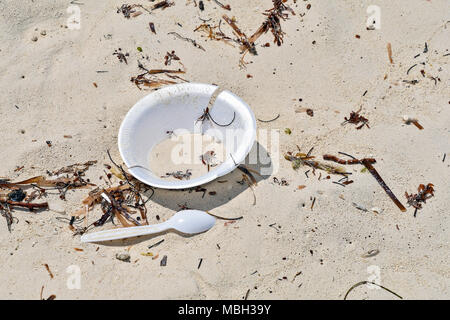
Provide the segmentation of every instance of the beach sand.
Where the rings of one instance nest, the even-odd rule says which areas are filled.
[[[449,240],[449,157],[442,159],[450,150],[450,106],[449,73],[450,4],[447,0],[375,1],[287,1],[296,13],[281,23],[285,35],[282,46],[275,45],[270,31],[257,39],[258,56],[246,55],[246,69],[239,68],[240,48],[222,42],[209,40],[201,33],[192,31],[206,19],[216,26],[224,13],[235,18],[240,29],[250,36],[264,20],[263,11],[273,7],[270,0],[220,1],[231,6],[231,11],[220,8],[214,1],[204,1],[205,11],[194,6],[194,1],[174,0],[174,6],[128,19],[116,12],[122,1],[79,1],[68,13],[69,1],[20,1],[4,0],[0,2],[0,100],[1,136],[0,177],[21,180],[79,162],[98,160],[98,164],[85,173],[92,182],[102,186],[108,148],[116,161],[121,161],[117,146],[118,129],[127,111],[151,90],[139,90],[129,79],[139,74],[138,59],[148,68],[181,68],[178,60],[165,67],[164,55],[174,49],[187,71],[181,76],[188,81],[219,84],[247,101],[258,119],[269,120],[280,114],[278,120],[268,123],[257,121],[258,129],[279,130],[279,148],[268,150],[275,165],[271,176],[265,175],[255,188],[256,206],[250,189],[235,182],[243,178],[238,170],[222,178],[226,183],[213,182],[203,187],[218,194],[214,196],[197,192],[157,190],[148,204],[150,224],[167,219],[183,205],[228,217],[244,217],[232,224],[219,220],[212,230],[189,238],[173,233],[110,244],[83,244],[68,228],[68,221],[89,190],[81,189],[68,192],[64,202],[52,191],[46,199],[53,210],[36,213],[15,210],[13,216],[18,219],[9,233],[4,218],[0,218],[0,299],[38,299],[43,285],[45,298],[53,294],[59,299],[243,299],[248,292],[248,299],[342,299],[350,287],[359,281],[375,281],[407,299],[450,299]],[[375,168],[402,203],[406,205],[405,191],[416,193],[419,184],[434,183],[436,193],[414,217],[414,207],[401,213],[369,172],[361,172],[362,165],[346,166],[354,182],[345,187],[332,183],[340,178],[325,179],[326,173],[305,176],[306,166],[295,172],[282,155],[298,148],[305,152],[314,147],[313,154],[320,160],[323,154],[345,152],[357,157],[376,157]],[[398,299],[387,291],[361,286],[350,292],[348,299]],[[380,7],[381,29],[366,30],[367,8],[374,3]],[[354,124],[341,125],[345,117],[360,108],[370,127],[357,130]],[[206,51],[166,33],[171,31],[196,40]],[[424,129],[402,123],[404,114],[417,118]],[[127,65],[112,54],[119,49],[127,55]],[[129,252],[130,262],[118,261],[116,253]],[[88,215],[91,222],[102,216],[98,207]],[[232,37],[232,29],[222,20],[221,31]],[[80,28],[71,22],[78,9],[80,13]],[[273,177],[287,180],[288,187],[274,183]],[[314,117],[295,110],[312,108]],[[148,252],[160,255],[156,260],[140,254]],[[380,252],[371,258],[363,256],[374,249]],[[167,254],[167,266],[160,266],[160,259]],[[386,48],[389,42],[392,48],[392,64]],[[139,0],[135,2],[149,7],[155,3]],[[352,203],[368,208],[368,213],[357,209]],[[146,248],[162,239],[166,240],[155,248]],[[149,21],[155,24],[156,34],[150,32]],[[43,264],[48,264],[53,275],[52,279]],[[415,85],[404,81],[419,80]]]

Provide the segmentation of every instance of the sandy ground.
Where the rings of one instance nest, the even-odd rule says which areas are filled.
[[[51,194],[47,199],[55,210],[36,213],[15,210],[14,216],[19,219],[9,234],[4,218],[0,218],[0,299],[38,299],[43,285],[45,297],[55,293],[57,299],[181,299],[242,299],[248,291],[248,299],[342,299],[351,285],[364,280],[375,280],[407,299],[449,299],[449,155],[443,163],[443,156],[450,151],[449,29],[450,4],[447,0],[375,1],[288,1],[296,15],[281,23],[286,34],[282,46],[260,47],[274,39],[269,32],[257,41],[258,56],[247,55],[247,69],[239,69],[239,49],[220,42],[211,41],[192,31],[201,23],[200,17],[216,24],[224,13],[236,17],[238,26],[249,35],[257,29],[264,18],[261,12],[272,7],[270,0],[247,0],[244,8],[240,0],[222,0],[233,9],[227,12],[211,1],[206,1],[203,13],[191,1],[175,0],[175,6],[129,19],[115,12],[123,1],[79,1],[81,29],[67,29],[69,1],[24,1],[0,0],[0,77],[1,157],[0,177],[23,179],[77,162],[99,160],[86,174],[92,181],[101,185],[107,148],[120,161],[116,140],[121,121],[132,105],[149,92],[136,88],[129,79],[138,73],[137,60],[147,55],[146,65],[152,68],[163,68],[165,52],[175,50],[188,71],[184,76],[188,81],[219,84],[244,98],[259,119],[270,119],[279,113],[281,118],[271,123],[257,123],[260,129],[279,129],[280,149],[271,151],[272,162],[280,164],[271,176],[262,178],[255,191],[257,202],[253,207],[252,191],[234,182],[241,179],[239,171],[227,175],[228,187],[212,182],[205,188],[219,191],[216,197],[194,193],[157,190],[148,206],[151,223],[156,223],[156,215],[167,220],[182,203],[229,217],[244,216],[242,220],[226,226],[222,220],[209,232],[187,239],[174,233],[111,245],[81,244],[59,217],[70,218],[88,191],[78,190],[69,193],[65,202]],[[314,146],[314,156],[341,151],[359,157],[374,156],[378,161],[375,167],[400,200],[405,203],[404,191],[415,192],[420,183],[434,183],[436,192],[414,219],[412,207],[405,213],[400,212],[369,173],[361,172],[361,166],[349,167],[354,183],[344,187],[310,174],[306,178],[303,167],[297,173],[283,157],[284,152],[296,150],[298,144],[304,152]],[[397,299],[387,292],[360,286],[349,295],[351,299]],[[363,115],[369,119],[370,128],[356,129],[354,125],[341,126],[344,117],[361,106]],[[373,3],[381,8],[381,30],[366,30],[367,7]],[[81,273],[80,289],[69,289],[67,283],[78,266]],[[172,31],[197,40],[205,51],[167,34]],[[402,123],[404,114],[418,118],[424,130]],[[128,64],[121,63],[113,53],[118,47],[128,54]],[[383,209],[382,213],[362,212],[351,203]],[[131,263],[116,260],[115,254],[129,250]],[[288,181],[289,187],[273,184],[273,176]],[[314,117],[294,111],[299,108],[314,109]],[[388,60],[387,43],[392,43],[393,65]],[[370,250],[379,250],[378,254],[367,259],[362,256]],[[148,251],[160,255],[157,260],[140,254]],[[162,239],[166,241],[149,251],[147,246]],[[149,31],[148,22],[156,24],[156,36]],[[168,255],[167,266],[159,266],[162,255]],[[221,29],[231,36],[231,29],[223,23]],[[48,264],[54,277],[50,277],[43,264]],[[420,80],[415,86],[402,80]],[[141,0],[134,2],[149,6],[153,3]],[[91,219],[101,216],[97,208]],[[291,136],[284,133],[285,128],[291,128]],[[313,211],[310,200],[316,197]],[[429,52],[423,53],[425,41]],[[307,185],[299,191],[297,185]]]

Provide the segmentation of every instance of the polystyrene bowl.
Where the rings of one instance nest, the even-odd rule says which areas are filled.
[[[252,148],[256,137],[256,123],[254,114],[244,101],[232,93],[226,90],[219,94],[210,110],[211,115],[215,121],[221,124],[227,124],[235,117],[234,121],[228,127],[222,127],[214,124],[210,121],[197,121],[207,106],[217,86],[197,83],[185,83],[181,84],[170,85],[149,94],[136,103],[128,112],[121,125],[118,137],[118,147],[124,162],[132,175],[139,180],[153,187],[169,189],[181,189],[195,187],[209,182],[234,170],[239,163],[243,161]],[[183,129],[191,133],[198,133],[198,125],[202,126],[202,132],[207,131],[209,135],[216,137],[226,145],[227,155],[225,161],[206,174],[199,177],[188,180],[173,181],[156,176],[149,168],[150,154],[153,147],[168,138],[167,132]]]

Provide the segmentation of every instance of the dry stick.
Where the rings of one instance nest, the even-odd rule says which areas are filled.
[[[402,212],[406,212],[406,209],[396,197],[394,194],[386,184],[376,170],[372,165],[367,159],[362,159],[361,162],[369,171],[372,175],[382,187],[388,195],[397,206]]]
[[[395,63],[393,62],[392,53],[392,48],[391,43],[387,43],[387,48],[389,60],[391,64]]]
[[[7,199],[6,203],[12,206],[18,206],[27,208],[31,210],[33,209],[40,208],[48,208],[48,204],[47,202],[43,203],[31,203],[19,202],[8,200]]]
[[[350,288],[345,295],[344,300],[346,300],[348,295],[352,290],[361,285],[368,284],[372,284],[377,286],[391,293],[401,299],[403,299],[401,296],[389,289],[383,286],[370,281],[362,281],[357,283]]]
[[[343,160],[336,157],[332,155],[323,155],[324,160],[333,161],[342,164],[357,164],[359,163],[365,166],[383,188],[388,195],[403,213],[406,209],[400,202],[393,193],[372,165],[376,160],[372,158],[367,158],[359,160],[352,156],[342,152],[338,153],[348,156],[352,158],[352,160]]]
[[[46,269],[49,274],[50,278],[53,279],[54,277],[54,276],[50,269],[48,264],[43,264],[43,265]]]

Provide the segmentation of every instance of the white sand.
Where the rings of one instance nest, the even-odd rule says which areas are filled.
[[[47,199],[55,209],[66,211],[65,215],[50,211],[35,214],[17,210],[13,215],[19,219],[9,234],[4,217],[0,219],[0,298],[37,299],[44,284],[44,297],[54,293],[57,299],[146,298],[218,298],[241,299],[250,288],[249,299],[341,299],[352,285],[371,276],[368,270],[379,270],[381,284],[408,299],[450,298],[449,241],[449,155],[444,163],[442,156],[450,151],[449,58],[449,0],[375,1],[381,7],[381,30],[366,31],[367,8],[374,1],[288,1],[297,14],[281,24],[286,34],[283,46],[277,47],[270,32],[258,39],[258,56],[245,56],[250,63],[245,71],[239,68],[239,49],[217,41],[207,41],[192,30],[201,23],[199,16],[216,24],[224,13],[236,17],[238,26],[250,36],[264,19],[262,12],[272,7],[271,0],[247,0],[244,8],[240,0],[222,0],[233,9],[227,12],[210,1],[205,1],[205,12],[200,12],[191,1],[175,0],[175,6],[127,20],[115,11],[123,1],[81,1],[81,30],[60,27],[67,24],[69,1],[22,1],[2,0],[0,4],[0,97],[1,137],[0,176],[23,179],[77,162],[92,160],[100,162],[86,173],[93,182],[100,184],[109,148],[115,160],[120,160],[116,142],[118,129],[125,114],[134,103],[149,92],[137,89],[129,79],[141,72],[136,65],[139,58],[148,68],[164,68],[164,55],[174,49],[188,71],[183,77],[192,82],[215,83],[229,89],[244,99],[260,119],[270,119],[280,113],[280,119],[270,123],[257,123],[260,129],[280,129],[279,169],[273,176],[289,181],[289,186],[274,185],[271,178],[261,180],[256,189],[257,204],[252,207],[252,192],[235,182],[242,178],[238,170],[226,177],[228,184],[211,183],[205,187],[218,195],[158,190],[148,206],[150,223],[156,223],[156,215],[166,220],[183,204],[229,217],[244,216],[239,222],[226,225],[221,221],[207,233],[188,238],[171,233],[156,238],[125,242],[121,245],[82,244],[56,216],[70,217],[88,191],[80,190],[68,193],[66,203],[53,194]],[[305,152],[314,145],[314,156],[341,151],[359,157],[374,156],[378,161],[375,167],[400,200],[405,204],[404,191],[414,192],[421,183],[433,183],[437,193],[414,218],[412,207],[405,213],[400,212],[369,173],[360,173],[361,166],[350,167],[353,183],[344,188],[312,175],[307,179],[302,168],[296,173],[282,156],[285,152],[295,150],[298,144]],[[341,126],[344,117],[361,106],[371,128],[356,130],[354,125]],[[354,289],[349,298],[362,299],[397,298],[382,290],[364,287]],[[77,265],[81,271],[81,289],[67,289],[67,267]],[[196,39],[206,51],[168,35],[172,31]],[[161,256],[154,260],[140,254],[161,238],[166,241],[150,251]],[[417,117],[425,130],[403,124],[402,115]],[[351,202],[385,210],[378,214],[357,210]],[[127,66],[111,54],[118,48],[129,53]],[[114,255],[128,249],[131,256],[130,264],[117,260]],[[298,107],[314,109],[314,117],[294,112]],[[392,43],[394,65],[389,63],[386,43]],[[362,258],[363,253],[377,248],[381,253],[371,258]],[[160,267],[160,257],[168,255],[167,267]],[[148,22],[155,23],[157,36],[149,31]],[[222,22],[221,29],[231,36],[231,29]],[[401,81],[413,79],[421,81],[414,86]],[[55,276],[51,280],[44,263],[48,265]],[[90,219],[101,217],[98,207]],[[314,209],[310,209],[311,197],[316,197]],[[293,130],[291,135],[284,134],[285,127]],[[427,76],[440,77],[436,84]],[[25,166],[22,171],[14,172],[16,166]],[[415,63],[419,64],[406,75],[407,70]],[[169,68],[181,67],[176,60]],[[272,43],[268,49],[260,47],[267,42]],[[426,41],[430,51],[422,53]],[[151,5],[149,1],[137,0],[140,4]],[[305,189],[297,191],[297,185],[306,185]]]

